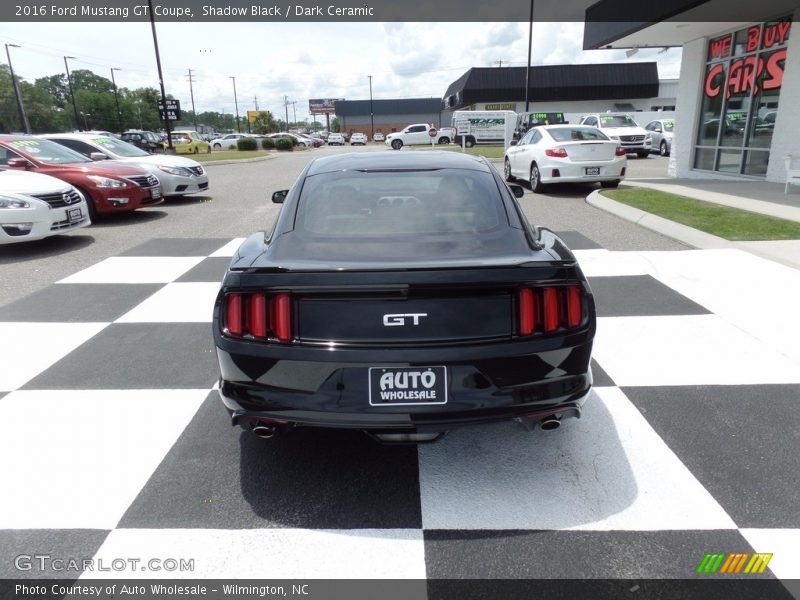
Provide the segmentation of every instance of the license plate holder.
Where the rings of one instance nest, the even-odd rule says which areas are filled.
[[[154,199],[161,198],[162,194],[161,189],[159,188],[154,188],[150,190],[150,195],[152,199]]]
[[[68,222],[74,222],[82,220],[82,212],[80,208],[67,209],[66,214]]]
[[[590,176],[599,176],[600,174],[600,167],[586,167],[585,170],[585,175]]]
[[[370,406],[398,406],[441,405],[447,403],[447,377],[446,366],[422,366],[420,367],[370,367],[368,375],[369,402]]]

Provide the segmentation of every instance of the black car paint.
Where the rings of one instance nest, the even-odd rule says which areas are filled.
[[[310,162],[290,189],[271,234],[253,233],[234,254],[214,307],[213,330],[221,374],[220,394],[235,423],[252,426],[257,423],[357,428],[372,431],[441,431],[457,425],[528,415],[578,416],[592,384],[589,364],[595,328],[594,305],[590,289],[572,253],[552,231],[530,226],[500,175],[485,160],[444,152],[396,153],[387,152],[333,157]],[[479,243],[468,235],[434,236],[425,240],[361,240],[355,245],[336,239],[304,239],[293,226],[304,177],[342,169],[386,170],[384,169],[466,168],[485,170],[496,180],[508,218],[508,227]],[[295,340],[287,343],[235,339],[223,333],[222,304],[227,291],[292,292]],[[516,332],[517,290],[523,286],[579,284],[585,292],[585,318],[579,329],[521,338]],[[448,367],[448,404],[371,406],[367,401],[369,367],[443,366]],[[452,298],[472,311],[481,306],[481,299],[507,305],[506,324],[449,336],[442,327],[395,334],[365,325],[365,315],[374,320],[384,312],[409,312],[408,306],[425,306],[425,312],[447,314]],[[336,325],[325,332],[324,319],[336,318]],[[304,313],[310,322],[297,322]]]

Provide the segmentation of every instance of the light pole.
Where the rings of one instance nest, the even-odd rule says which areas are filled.
[[[532,44],[533,19],[534,9],[534,0],[530,0],[529,36],[528,53],[528,57],[526,75],[525,98],[525,112],[529,112],[529,99],[530,77],[531,66]]]
[[[370,109],[371,131],[371,137],[374,142],[374,116],[373,105],[372,82],[372,75],[368,75],[369,80],[370,102]]]
[[[85,113],[81,111],[80,113],[81,117],[82,115],[84,120],[85,130],[87,130],[88,132],[89,129],[87,117],[92,115],[88,113]]]
[[[19,45],[6,43],[5,46],[11,76],[21,123],[24,128],[26,133],[30,134],[31,132],[30,126],[25,111],[21,94],[13,69],[10,57],[9,47],[19,48]]]
[[[152,4],[152,0],[148,0],[148,6],[153,40],[158,72],[161,96],[161,101],[165,108],[164,113],[164,120],[167,138],[167,148],[166,152],[169,154],[175,154],[175,150],[173,144],[171,136],[171,128],[166,109],[166,96],[164,83],[157,37],[154,18],[154,13]]]
[[[190,94],[192,106],[192,112],[193,118],[194,128],[197,133],[198,129],[198,126],[193,93],[193,69],[188,69],[188,79],[190,86]]]
[[[64,61],[68,82],[68,86],[70,94],[71,102],[73,106],[74,115],[75,119],[75,124],[76,128],[80,129],[80,126],[77,108],[75,101],[73,89],[70,72],[68,66],[68,59],[76,59],[72,56],[64,56]]]
[[[233,82],[234,98],[235,102],[236,120],[237,132],[241,134],[241,129],[239,119],[238,106],[238,102],[235,81],[235,76],[230,76]]]
[[[118,120],[118,128],[120,133],[122,133],[123,129],[121,113],[119,105],[119,101],[117,88],[115,82],[114,71],[120,71],[120,68],[111,67],[111,75],[114,94],[117,114]]]

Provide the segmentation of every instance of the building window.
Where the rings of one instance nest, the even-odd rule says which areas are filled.
[[[703,89],[703,97],[695,146],[694,168],[725,173],[765,177],[780,94],[791,26],[791,17],[752,26],[709,40]]]

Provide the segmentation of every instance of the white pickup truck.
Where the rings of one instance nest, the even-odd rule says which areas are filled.
[[[437,129],[429,124],[422,123],[407,126],[403,131],[392,133],[387,135],[384,143],[394,149],[399,150],[405,145],[443,144],[449,144],[453,138],[453,131],[449,128],[445,128],[438,130],[435,136],[430,136],[429,132],[432,128]]]

